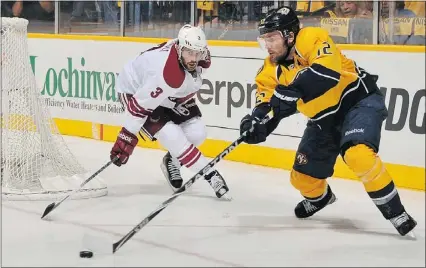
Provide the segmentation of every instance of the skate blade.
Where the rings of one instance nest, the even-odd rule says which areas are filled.
[[[233,199],[231,196],[226,193],[219,198],[226,201],[232,201]]]
[[[415,231],[409,231],[411,232],[407,233],[406,237],[407,235],[407,239],[408,238],[412,240],[417,240],[417,238],[414,232]]]

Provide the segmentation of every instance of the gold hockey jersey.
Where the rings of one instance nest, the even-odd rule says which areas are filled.
[[[308,27],[300,30],[296,39],[294,60],[291,64],[279,65],[272,63],[268,57],[265,59],[264,64],[258,72],[255,81],[257,85],[256,100],[256,105],[269,101],[275,89],[278,84],[289,86],[300,92],[301,96],[297,103],[297,110],[311,119],[321,126],[328,126],[333,125],[355,104],[360,100],[369,94],[369,90],[360,77],[366,75],[361,69],[357,67],[354,61],[349,59],[344,56],[334,43],[327,32],[320,28]]]

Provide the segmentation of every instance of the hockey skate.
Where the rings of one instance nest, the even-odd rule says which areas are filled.
[[[232,198],[226,194],[229,190],[229,189],[225,181],[218,171],[214,171],[206,175],[205,176],[205,180],[208,182],[215,192],[215,193],[218,198],[222,198],[222,197],[227,200],[231,200]]]
[[[295,208],[295,214],[297,218],[307,218],[313,215],[317,212],[321,210],[328,205],[333,203],[337,200],[334,194],[331,190],[330,186],[328,186],[327,190],[326,195],[319,200],[314,200],[306,199],[298,203],[296,207]]]
[[[390,221],[397,230],[398,231],[400,235],[404,236],[411,232],[417,224],[417,223],[408,213],[404,211],[404,212],[397,216],[390,219]],[[413,238],[415,237],[413,233],[410,234]]]
[[[163,160],[161,164],[161,169],[167,181],[174,192],[181,188],[183,181],[180,171],[180,166],[179,166],[173,161],[172,157],[169,152],[163,157]]]

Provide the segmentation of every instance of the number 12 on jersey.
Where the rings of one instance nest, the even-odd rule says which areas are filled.
[[[331,51],[330,53],[330,48],[331,48],[330,44],[327,42],[323,42],[323,46],[319,49],[318,50],[318,54],[317,52],[318,57],[322,55],[331,55],[332,53]]]

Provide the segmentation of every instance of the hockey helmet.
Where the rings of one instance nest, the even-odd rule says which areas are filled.
[[[193,25],[185,24],[180,30],[178,34],[177,42],[179,57],[180,59],[182,55],[182,49],[185,48],[196,52],[200,52],[200,56],[205,54],[207,49],[207,42],[205,34],[201,28],[192,26]]]
[[[284,38],[288,38],[290,32],[293,32],[295,36],[296,36],[300,29],[300,22],[294,10],[289,7],[285,6],[280,8],[271,10],[264,19],[261,20],[258,26],[258,28],[260,35],[276,31],[280,31]]]

